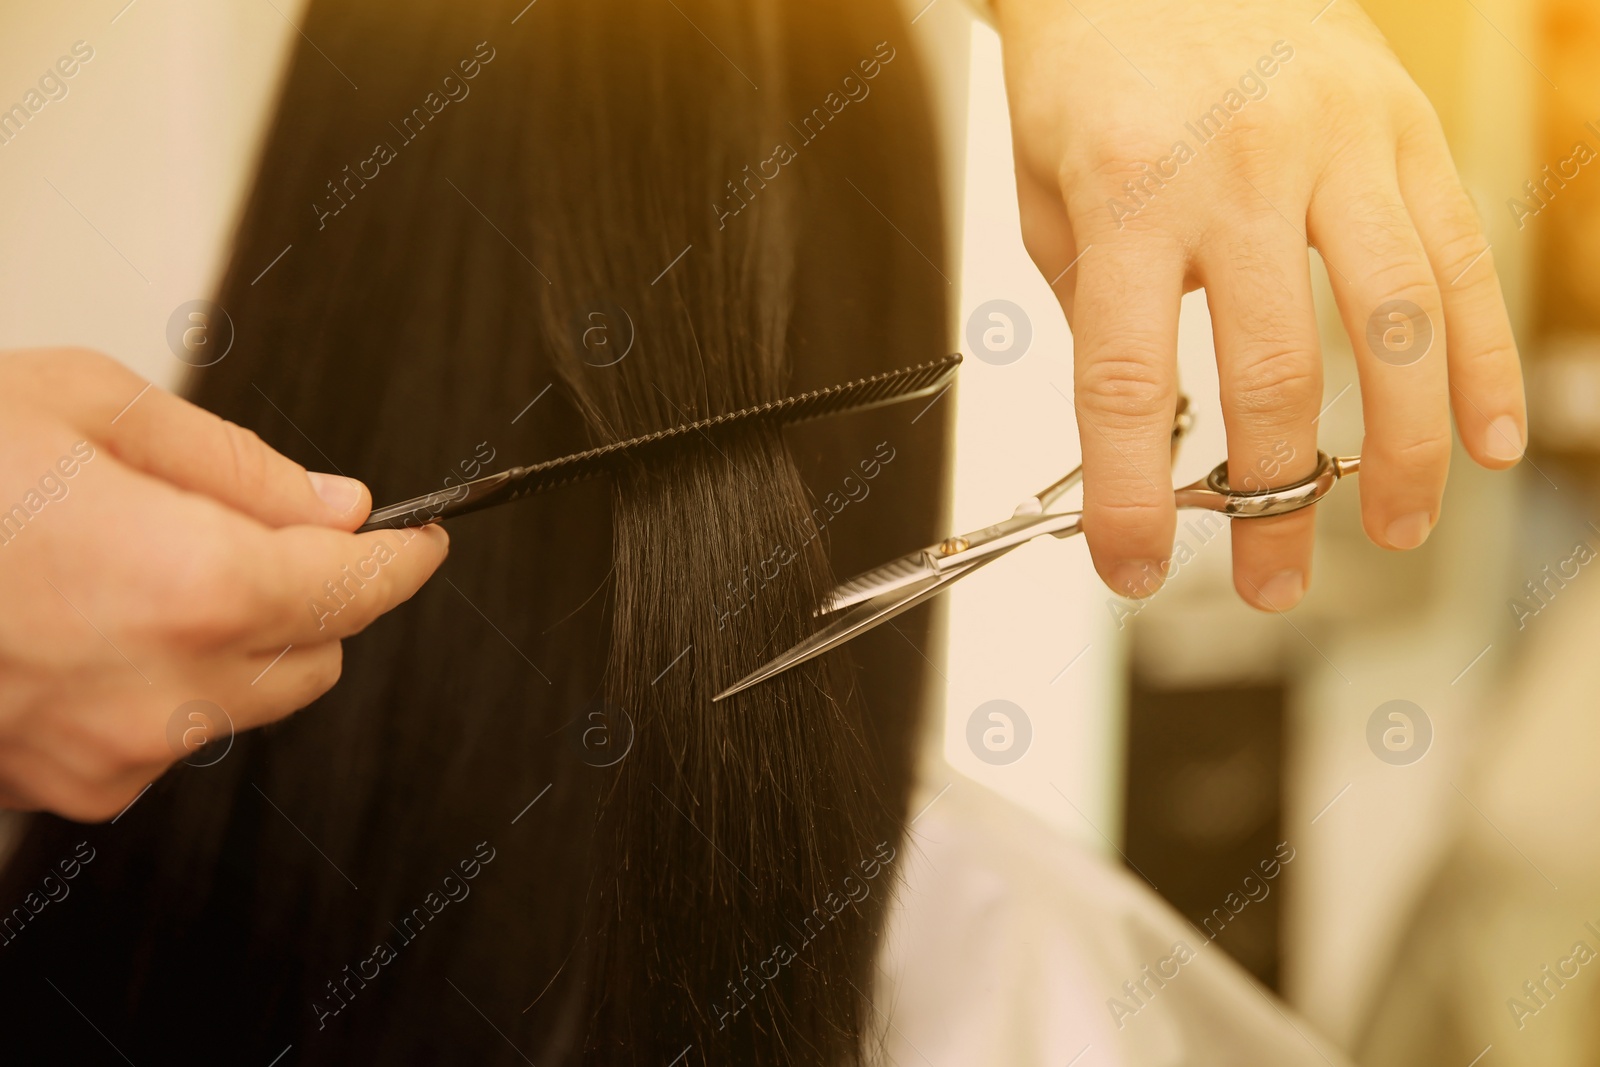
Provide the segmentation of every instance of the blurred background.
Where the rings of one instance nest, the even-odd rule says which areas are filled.
[[[1364,1065],[1600,1063],[1600,969],[1578,961],[1600,959],[1600,665],[1600,579],[1595,473],[1600,446],[1600,68],[1600,8],[1583,0],[1370,0],[1363,5],[1437,109],[1500,270],[1529,379],[1531,442],[1526,462],[1505,475],[1482,472],[1457,448],[1441,522],[1422,550],[1398,555],[1371,546],[1361,530],[1354,483],[1319,506],[1317,555],[1310,595],[1287,617],[1257,614],[1232,593],[1228,531],[1179,521],[1193,558],[1144,607],[1112,597],[1097,581],[1081,543],[1029,546],[953,591],[945,754],[953,765],[1140,873],[1208,935]],[[967,362],[959,399],[955,527],[981,526],[1077,463],[1071,420],[1070,339],[1051,293],[1020,247],[998,40],[985,26],[972,31],[961,307],[986,321],[993,299],[1012,301],[1032,324],[1031,348],[1013,363]],[[1186,297],[1179,362],[1199,420],[1178,461],[1179,481],[1199,477],[1225,455],[1205,294]],[[1352,356],[1319,261],[1314,260],[1327,378],[1321,444],[1330,453],[1359,453],[1363,424]],[[1034,734],[1025,757],[994,767],[968,745],[968,716],[993,698],[1024,709]],[[1280,841],[1295,850],[1271,894],[1236,913],[1219,908]]]
[[[1321,504],[1313,590],[1290,616],[1259,615],[1233,595],[1227,528],[1179,522],[1190,556],[1159,595],[1140,606],[1108,595],[1079,542],[1029,545],[951,594],[943,730],[930,739],[929,766],[950,766],[1144,877],[1228,952],[1364,1065],[1600,1063],[1600,662],[1592,637],[1600,626],[1600,538],[1600,94],[1600,10],[1581,0],[1377,0],[1363,4],[1437,108],[1501,271],[1528,372],[1532,442],[1516,471],[1489,476],[1457,451],[1442,520],[1423,549],[1399,556],[1372,547],[1360,532],[1355,484]],[[0,11],[0,105],[18,99],[81,40],[91,51],[55,98],[0,142],[1,347],[79,343],[111,352],[154,381],[178,387],[184,367],[165,344],[168,318],[180,304],[210,294],[303,3],[298,0],[98,0]],[[953,525],[985,526],[1076,464],[1070,340],[1056,302],[1020,246],[998,38],[956,0],[910,1],[947,130],[952,233],[960,240],[958,317],[950,326],[969,357],[952,405],[958,436]],[[1179,480],[1198,478],[1225,455],[1204,294],[1186,298],[1179,361],[1199,422],[1179,457]],[[1316,264],[1327,380],[1322,448],[1358,453],[1363,429],[1351,354]],[[1283,844],[1294,852],[1266,896],[1216,918],[1231,893]],[[973,739],[999,706],[1012,728],[998,748]],[[998,310],[1013,330],[998,347],[982,341]],[[1242,42],[1241,69],[1261,50]]]

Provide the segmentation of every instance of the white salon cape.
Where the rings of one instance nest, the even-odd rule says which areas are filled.
[[[902,876],[879,964],[878,1005],[883,1064],[905,1067],[1228,1067],[1345,1067],[1348,1061],[1138,879],[977,783],[954,775],[951,786],[917,818],[906,846],[894,860]],[[1173,949],[1181,942],[1193,955],[1179,965]]]
[[[1345,1064],[1337,1052],[1316,1049],[1309,1029],[1135,878],[954,771],[933,780],[925,769],[921,809],[947,781],[954,783],[919,817],[895,865],[900,875],[876,993],[880,1062],[910,1067],[1066,1067]],[[0,196],[13,208],[0,216],[0,286],[8,295],[0,348],[80,343],[112,354],[164,387],[179,388],[178,365],[162,345],[167,317],[177,304],[211,293],[305,2],[217,4],[209,0],[9,6],[0,13],[0,68],[16,73],[13,90],[80,39],[96,54],[74,77],[68,94],[38,114],[21,136],[0,148]],[[1115,1018],[1107,1001],[1132,1003],[1123,987],[1170,956],[1179,941],[1197,953],[1130,1015]],[[920,30],[932,38],[963,33],[959,0],[916,0]],[[964,65],[935,58],[942,108],[963,96],[950,82]]]

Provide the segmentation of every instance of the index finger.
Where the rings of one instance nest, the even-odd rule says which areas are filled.
[[[448,556],[449,537],[440,526],[430,525],[417,529],[385,530],[355,535],[313,526],[296,526],[267,532],[267,571],[258,577],[272,605],[267,614],[278,622],[259,633],[260,648],[321,643],[354,635],[415,594]]]
[[[110,449],[124,463],[182,489],[203,495],[272,527],[311,523],[352,531],[364,521],[372,503],[363,483],[343,476],[310,472],[263,442],[259,436],[149,382],[108,356],[83,349],[36,354],[35,371],[83,432]]]
[[[1161,587],[1172,548],[1176,519],[1171,474],[1171,437],[1176,401],[1176,347],[1185,265],[1182,249],[1162,234],[1119,229],[1097,234],[1074,219],[1074,230],[1086,250],[1074,294],[1074,397],[1084,469],[1084,532],[1098,573],[1114,592],[1133,597],[1149,596]]]
[[[205,495],[272,527],[311,522],[349,531],[363,523],[371,507],[370,493],[362,482],[340,475],[311,472],[266,444],[257,434],[159,388],[151,388],[100,433],[121,460],[183,489]]]

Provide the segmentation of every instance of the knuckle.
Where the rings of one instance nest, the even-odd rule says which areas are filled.
[[[1422,145],[1447,145],[1442,123],[1430,99],[1411,77],[1402,75],[1380,78],[1381,105],[1391,112],[1397,143],[1406,151]]]
[[[243,637],[251,629],[253,604],[251,571],[231,544],[217,531],[214,535],[199,537],[185,547],[184,558],[171,578],[172,586],[163,599],[167,602],[166,630],[183,644],[202,647],[225,645]]]
[[[99,732],[86,746],[82,753],[83,765],[94,790],[109,794],[120,795],[113,783],[123,782],[136,773],[169,764],[175,759],[174,754],[167,748],[163,734],[159,728],[139,729],[126,726],[115,730]]]
[[[1087,138],[1064,158],[1057,171],[1057,179],[1062,189],[1068,191],[1089,186],[1094,187],[1097,193],[1107,187],[1118,188],[1126,181],[1137,179],[1145,174],[1145,166],[1163,158],[1172,152],[1172,144],[1136,128],[1113,122],[1110,129],[1102,130]]]
[[[147,774],[153,777],[158,769],[166,767],[177,760],[178,755],[170,749],[164,731],[157,726],[124,739],[118,745],[115,754],[117,767],[121,776],[139,773]]]
[[[1154,361],[1123,356],[1104,356],[1081,362],[1076,375],[1075,404],[1080,413],[1087,413],[1094,417],[1143,421],[1168,411],[1172,403],[1170,387]],[[1112,343],[1109,347],[1127,349],[1133,346]]]
[[[80,377],[92,379],[132,379],[136,377],[132,371],[103,351],[81,346],[66,347],[31,351],[25,354],[47,372],[66,377]]]
[[[1165,475],[1156,472],[1123,469],[1090,482],[1086,478],[1083,511],[1084,534],[1094,554],[1125,558],[1163,555],[1171,549],[1175,515],[1171,492],[1159,489]]]
[[[1045,264],[1050,248],[1055,243],[1044,235],[1039,224],[1031,225],[1024,219],[1021,229],[1021,235],[1023,246],[1031,261],[1042,270],[1048,269]]]
[[[1251,117],[1248,111],[1235,119],[1228,129],[1228,166],[1234,174],[1243,177],[1248,184],[1238,192],[1254,201],[1259,199],[1254,190],[1279,181],[1285,173],[1282,131],[1274,123]]]
[[[149,768],[166,765],[175,759],[175,755],[168,746],[165,734],[165,712],[156,713],[153,708],[142,708],[136,713],[121,717],[109,728],[101,732],[98,754],[105,780],[124,779],[129,774]]]
[[[139,388],[148,384],[139,375],[111,356],[95,349],[77,347],[63,351],[50,351],[47,373],[57,376],[75,392],[83,390],[87,382],[99,397],[97,402],[119,411]]]
[[[52,362],[68,364],[72,370],[100,374],[111,373],[119,375],[132,375],[131,371],[102,351],[82,346],[70,346],[62,348],[44,351],[43,356]]]
[[[342,643],[335,640],[311,652],[301,666],[297,683],[294,689],[291,711],[307,706],[331,690],[342,677]]]
[[[270,471],[267,463],[269,450],[258,434],[230,421],[219,419],[221,433],[227,449],[233,482],[245,493],[251,496],[259,496],[268,488],[270,481]]]
[[[329,641],[323,645],[296,648],[275,670],[277,677],[268,697],[262,702],[261,709],[270,721],[285,717],[316,701],[336,685],[344,672],[344,648],[339,641]],[[267,680],[274,681],[273,675],[267,675]]]
[[[1193,239],[1193,223],[1177,208],[1181,202],[1171,188],[1183,181],[1183,172],[1169,145],[1165,150],[1154,148],[1103,149],[1088,161],[1073,161],[1058,172],[1057,179],[1075,229],[1091,242],[1098,235],[1110,241],[1113,233],[1126,231],[1146,235],[1164,235],[1169,241],[1186,242]]]
[[[1449,432],[1439,434],[1429,434],[1409,437],[1380,444],[1376,450],[1388,463],[1407,470],[1428,470],[1444,468],[1448,465],[1452,444]]]
[[[1164,528],[1166,521],[1166,506],[1170,501],[1170,495],[1152,496],[1148,485],[1141,480],[1134,480],[1115,487],[1104,487],[1085,506],[1085,533],[1100,531],[1104,527],[1114,527],[1120,535],[1131,533],[1157,535]]]
[[[1453,349],[1451,359],[1461,359],[1460,370],[1464,375],[1481,374],[1488,376],[1486,380],[1495,381],[1509,370],[1514,371],[1518,365],[1520,357],[1514,341],[1508,334],[1484,344],[1473,346],[1453,333],[1449,338]],[[1463,397],[1468,395],[1461,386],[1455,386],[1456,392]]]
[[[1376,263],[1366,275],[1365,286],[1372,295],[1374,305],[1391,300],[1406,300],[1427,311],[1440,306],[1439,291],[1432,274],[1426,263],[1413,256],[1406,255]]]
[[[80,821],[91,822],[104,822],[115,818],[137,799],[144,788],[142,784],[138,786],[93,786],[77,791],[77,799],[82,814],[70,816]]]
[[[328,612],[338,608],[340,603],[331,591],[339,575],[331,560],[311,547],[299,536],[302,532],[291,528],[272,532],[262,540],[259,551],[262,557],[257,589],[259,625],[265,628],[293,628],[306,618],[319,619]]]
[[[1315,402],[1320,392],[1320,377],[1314,355],[1299,347],[1264,344],[1246,354],[1234,372],[1227,393],[1230,404],[1242,415],[1259,416],[1282,412],[1291,416],[1301,407]]]
[[[1396,249],[1405,247],[1414,231],[1413,221],[1403,200],[1380,190],[1369,190],[1355,194],[1344,211],[1339,212],[1340,217],[1347,220],[1356,239],[1376,255],[1392,255]]]
[[[133,383],[142,381],[135,373],[105,353],[88,347],[66,346],[20,350],[4,355],[7,367],[18,373],[24,381],[36,387],[42,396],[94,396],[96,404],[108,406],[127,402],[124,395]]]
[[[334,687],[342,676],[342,648],[337,641],[317,646],[296,647],[271,668],[262,681],[251,689],[248,700],[239,709],[253,726],[284,719],[315,702]],[[268,653],[261,662],[273,658]]]
[[[1497,277],[1492,250],[1479,231],[1474,217],[1469,225],[1464,226],[1457,222],[1450,227],[1452,232],[1440,242],[1436,257],[1442,269],[1442,276],[1448,282],[1454,279],[1472,284]],[[1470,269],[1472,276],[1467,278]]]
[[[51,806],[60,814],[73,821],[83,823],[102,823],[116,817],[133,799],[131,795],[124,800],[119,794],[104,789],[88,787],[82,787],[71,790]]]

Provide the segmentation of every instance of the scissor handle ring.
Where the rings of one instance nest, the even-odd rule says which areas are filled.
[[[1317,466],[1306,478],[1289,485],[1258,490],[1234,490],[1228,482],[1226,460],[1214,468],[1203,481],[1179,490],[1177,503],[1181,507],[1197,507],[1219,512],[1234,518],[1260,518],[1291,513],[1315,503],[1327,494],[1342,475],[1355,472],[1359,466],[1359,457],[1335,458],[1319,450]]]

